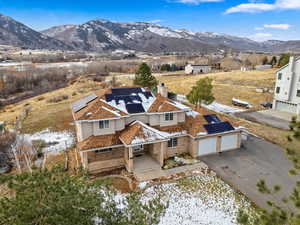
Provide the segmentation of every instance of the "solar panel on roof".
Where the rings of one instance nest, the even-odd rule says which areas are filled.
[[[235,130],[232,125],[228,122],[221,122],[219,123],[213,123],[204,125],[204,127],[208,133],[209,134],[223,133],[224,132]]]
[[[137,93],[141,93],[143,92],[141,88],[113,88],[112,90],[112,94],[115,95],[130,95],[134,93],[139,94]]]
[[[144,113],[145,111],[145,110],[142,105],[143,104],[127,104],[126,107],[128,113]]]
[[[211,124],[212,123],[220,123],[221,121],[218,117],[217,115],[213,114],[209,115],[204,115],[205,120],[209,123]]]
[[[86,107],[88,103],[96,99],[97,97],[97,95],[93,94],[91,95],[90,95],[86,97],[79,100],[72,104],[72,109],[74,113],[75,113]]]
[[[148,91],[149,92],[143,92],[144,96],[148,99],[151,97],[153,97],[152,93]]]

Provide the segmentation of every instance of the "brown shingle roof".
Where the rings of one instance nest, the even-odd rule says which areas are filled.
[[[146,125],[139,121],[136,121],[131,124],[124,130],[122,131],[120,135],[120,139],[127,145],[136,144],[140,144],[149,142],[153,141],[162,140],[166,138],[163,133],[156,129]]]
[[[180,111],[181,109],[172,104],[170,99],[164,97],[159,94],[157,94],[156,97],[156,99],[151,106],[148,111],[148,112],[152,113],[157,112],[165,112]]]
[[[88,150],[93,149],[109,147],[117,145],[122,145],[121,140],[120,142],[119,135],[121,133],[117,132],[119,133],[108,135],[96,136],[92,136],[83,141],[77,144],[80,151]]]
[[[87,104],[87,106],[74,114],[74,119],[77,120],[90,120],[103,119],[118,118],[119,116],[123,116],[127,115],[126,113],[119,110],[106,103],[102,101],[99,97]]]

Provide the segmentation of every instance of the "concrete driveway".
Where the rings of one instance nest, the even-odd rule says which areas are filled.
[[[249,136],[247,141],[243,142],[244,148],[237,150],[223,153],[219,155],[212,155],[201,157],[201,160],[207,164],[210,168],[216,172],[218,176],[238,190],[243,193],[257,205],[268,210],[269,208],[267,201],[274,201],[279,205],[284,206],[281,200],[292,192],[297,180],[300,180],[300,176],[291,176],[287,173],[292,167],[292,163],[287,158],[284,150],[281,148],[273,144],[253,136]],[[280,191],[276,196],[261,194],[257,189],[256,183],[261,179],[265,180],[269,187],[273,187],[275,185],[280,185],[284,191]]]
[[[261,111],[259,112],[246,112],[236,113],[234,114],[235,116],[243,118],[247,120],[264,124],[277,128],[287,130],[291,129],[289,127],[290,120],[279,117],[274,114],[270,113],[267,113],[267,111]]]

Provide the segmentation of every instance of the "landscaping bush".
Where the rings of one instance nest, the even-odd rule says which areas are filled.
[[[66,100],[70,97],[67,95],[60,95],[62,96],[58,96],[48,99],[47,102],[50,103],[56,103],[60,102],[64,100]]]

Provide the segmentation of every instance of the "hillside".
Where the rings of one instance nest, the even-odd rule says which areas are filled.
[[[152,53],[175,52],[198,52],[207,53],[223,51],[230,49],[241,51],[281,52],[290,51],[300,51],[300,41],[279,41],[275,40],[263,42],[257,42],[247,38],[239,37],[211,32],[191,32],[185,29],[178,29],[176,30],[156,24],[143,22],[129,23],[123,23],[100,19],[92,20],[80,25],[65,25],[53,27],[43,31],[38,32],[19,22],[9,17],[0,14],[0,45],[7,45],[31,49],[69,50],[82,51],[95,51],[99,52],[108,51],[119,49],[142,51]]]
[[[64,42],[50,37],[42,34],[11,18],[0,14],[0,45],[8,45],[22,47],[22,48],[39,49],[67,50],[71,50],[72,48]]]

